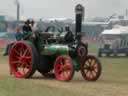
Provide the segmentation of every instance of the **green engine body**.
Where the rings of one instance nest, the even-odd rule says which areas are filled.
[[[43,63],[44,59],[41,59],[43,58],[47,59],[47,61],[51,60],[55,61],[56,58],[61,55],[67,55],[71,57],[75,65],[75,70],[78,71],[80,70],[80,65],[81,59],[85,57],[87,54],[87,48],[86,44],[83,44],[84,48],[85,48],[84,51],[82,50],[82,54],[84,52],[84,56],[82,57],[78,55],[77,51],[81,45],[79,42],[70,41],[66,41],[65,39],[67,32],[60,32],[62,33],[56,32],[40,32],[36,31],[38,32],[32,33],[33,32],[28,33],[28,38],[27,36],[26,40],[34,44],[39,53],[41,58],[40,59],[39,69],[40,68],[41,68],[40,64],[41,65],[45,66],[41,63]],[[49,68],[45,68],[43,69],[40,70],[49,69],[51,68]],[[49,63],[47,64],[52,64],[53,63]],[[49,65],[46,67],[51,66]]]
[[[55,55],[53,54],[67,55],[69,54],[69,50],[71,50],[68,45],[69,44],[65,44],[64,38],[67,32],[58,33],[46,32],[39,32],[33,33],[31,32],[27,35],[29,35],[27,39],[26,37],[26,40],[31,42],[34,43],[34,44],[41,55]]]
[[[67,45],[57,44],[52,44],[44,46],[44,48],[42,48],[41,53],[43,55],[50,55],[57,54],[68,55],[69,53],[69,47]]]

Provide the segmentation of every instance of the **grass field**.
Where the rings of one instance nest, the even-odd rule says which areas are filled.
[[[73,79],[69,82],[61,82],[55,79],[47,79],[43,77],[38,73],[35,75],[30,79],[16,79],[9,75],[8,60],[8,58],[2,56],[2,50],[0,50],[1,54],[0,52],[0,96],[128,96],[128,57],[110,58],[105,57],[101,58],[100,59],[102,63],[102,72],[101,76],[98,81],[94,82],[88,82],[83,79],[80,73],[76,73]],[[95,44],[91,44],[89,48],[89,51],[92,53],[96,53],[96,48]]]

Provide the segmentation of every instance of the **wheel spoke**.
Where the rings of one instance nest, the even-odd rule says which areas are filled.
[[[26,51],[25,50],[25,46],[23,45],[21,45],[22,52]]]
[[[89,68],[89,65],[85,64],[85,66],[81,67],[84,69],[82,70],[87,69]]]
[[[57,72],[60,74],[62,74],[62,71],[60,70]]]
[[[64,75],[66,78],[69,74],[69,71],[64,71]]]
[[[31,56],[25,56],[24,58],[28,60],[32,59],[31,58]]]
[[[18,61],[13,61],[12,64],[21,63]]]
[[[63,68],[61,66],[58,70],[62,72],[63,70]]]
[[[26,56],[28,51],[30,50],[28,48],[24,51],[23,56]]]
[[[97,61],[96,60],[92,60],[95,62],[93,62],[93,66],[97,65]]]
[[[20,56],[23,56],[22,48],[19,48],[20,54]]]
[[[17,60],[19,60],[19,56],[15,56],[13,57]]]
[[[92,59],[90,59],[86,61],[89,63],[87,64],[91,65],[92,61],[89,61]]]
[[[23,75],[27,74],[25,72],[25,68],[22,69]]]
[[[19,64],[19,68],[23,68],[24,66],[24,64]]]
[[[30,68],[30,65],[28,64],[25,65],[26,68]]]
[[[92,67],[94,63],[94,59],[92,59],[91,61],[91,65]]]
[[[96,68],[95,70],[92,70],[97,74],[98,69],[96,72]]]
[[[16,66],[16,67],[20,67],[21,65],[21,63],[17,63]]]
[[[89,59],[88,61],[91,66],[92,63],[92,59]]]
[[[90,66],[90,63],[89,62],[85,62],[85,65]]]
[[[93,71],[91,71],[92,78],[94,78],[95,77],[93,73]]]
[[[89,70],[88,70],[84,73],[87,74],[88,74]]]
[[[63,71],[61,74],[62,77],[65,77],[65,75]]]
[[[91,78],[90,71],[89,71],[87,75],[86,73],[87,78],[91,79],[89,78]]]
[[[64,66],[64,71],[67,71],[71,70],[71,66],[69,65],[64,65],[63,68]]]
[[[23,69],[23,73],[25,76],[28,71],[28,69],[24,67]]]
[[[98,68],[98,66],[93,66],[94,68],[94,70]]]
[[[60,62],[62,66],[63,65],[65,64],[65,60],[63,59],[62,58]]]
[[[27,69],[26,66],[27,65],[21,64],[20,65],[18,68],[20,72],[20,74],[25,75],[26,73],[25,69]]]
[[[20,54],[15,48],[14,51],[17,55],[21,55]]]
[[[32,60],[28,60],[28,62],[31,66],[32,63]]]
[[[92,67],[94,63],[94,61],[93,63],[94,59],[91,59],[90,64]]]

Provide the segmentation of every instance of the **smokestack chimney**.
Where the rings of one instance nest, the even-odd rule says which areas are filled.
[[[81,33],[82,21],[84,17],[84,8],[81,4],[77,4],[79,5],[76,5],[75,10],[75,16],[76,14],[75,19],[75,24],[76,22],[75,27],[75,33],[76,31],[75,36],[78,41],[81,40]]]

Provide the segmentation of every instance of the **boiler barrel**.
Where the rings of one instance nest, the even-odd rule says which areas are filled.
[[[47,45],[42,49],[41,54],[44,55],[50,55],[55,54],[68,55],[69,53],[69,47],[67,45],[57,44],[50,44],[52,45]]]

